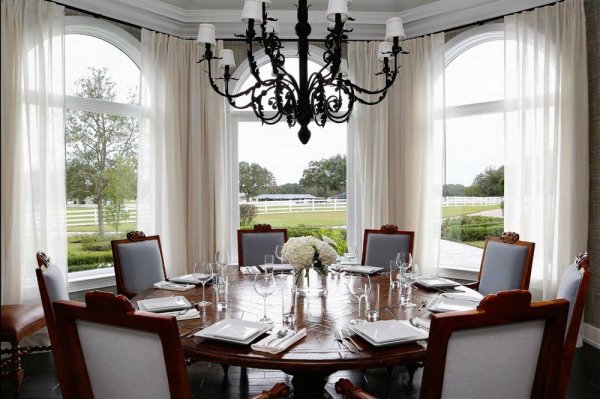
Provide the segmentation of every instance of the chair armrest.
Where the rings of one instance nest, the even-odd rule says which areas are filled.
[[[284,383],[280,382],[275,385],[268,391],[264,391],[258,395],[253,397],[252,399],[271,399],[288,398],[290,391],[289,387]]]
[[[353,385],[348,379],[343,378],[335,383],[335,389],[338,394],[342,394],[347,399],[377,399],[377,398],[365,392],[361,389]]]

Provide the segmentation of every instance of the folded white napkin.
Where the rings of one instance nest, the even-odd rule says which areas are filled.
[[[265,352],[273,354],[276,354],[286,350],[292,345],[301,339],[306,336],[306,330],[307,329],[303,328],[291,336],[287,336],[280,339],[274,340],[273,335],[269,335],[260,341],[250,346],[255,351]]]
[[[254,266],[243,266],[239,268],[243,274],[249,274],[253,275],[254,274],[258,274],[262,273],[258,267]]]
[[[443,297],[451,299],[465,300],[469,301],[478,302],[483,298],[482,294],[474,290],[464,286],[460,286],[455,289],[463,292],[447,292],[442,294]]]
[[[191,289],[195,287],[195,285],[191,284],[180,284],[174,283],[167,281],[162,281],[154,284],[153,285],[154,288],[161,289],[176,291],[186,291]]]
[[[166,312],[161,314],[174,315],[178,321],[185,320],[200,318],[200,314],[198,310],[194,308],[190,308],[184,313],[180,315],[181,311]]]

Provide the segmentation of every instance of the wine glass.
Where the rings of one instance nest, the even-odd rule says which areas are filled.
[[[202,262],[196,262],[194,266],[194,276],[202,285],[202,301],[196,304],[201,307],[206,307],[212,303],[205,300],[205,284],[213,279],[214,276],[213,265],[212,263]]]
[[[409,308],[417,306],[416,304],[412,302],[412,297],[413,285],[417,280],[419,276],[419,268],[418,264],[414,263],[408,267],[404,268],[403,272],[403,276],[406,283],[407,292],[406,297],[406,301],[404,306]]]
[[[348,273],[343,275],[343,280],[350,293],[358,300],[358,318],[350,321],[351,324],[355,324],[365,322],[367,320],[361,317],[361,304],[363,299],[370,293],[371,289],[371,283],[370,279],[368,275],[361,275]]]
[[[344,254],[348,262],[353,263],[356,261],[356,254],[357,252],[356,247],[350,246],[348,246],[348,252]]]
[[[283,245],[279,244],[280,245],[276,245],[274,254],[277,259],[278,259],[280,264],[283,264]],[[287,276],[285,273],[283,267],[282,269],[281,267],[279,275],[278,273],[279,278],[286,278]]]
[[[255,290],[259,295],[263,297],[264,304],[264,308],[263,317],[258,321],[269,323],[273,322],[267,315],[266,311],[267,307],[267,297],[272,294],[276,290],[276,285],[274,277],[272,271],[264,270],[266,272],[255,275],[255,279],[254,286]]]

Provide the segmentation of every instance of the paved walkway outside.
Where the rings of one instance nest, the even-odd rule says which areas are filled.
[[[471,214],[467,215],[469,216],[485,216],[492,217],[503,218],[502,211],[501,209],[496,209],[492,210],[489,210]]]
[[[483,253],[483,249],[455,242],[445,240],[441,240],[440,245],[440,265],[459,268],[472,268],[475,270],[479,270]]]

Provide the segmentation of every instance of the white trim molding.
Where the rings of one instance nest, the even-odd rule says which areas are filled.
[[[400,16],[404,19],[406,33],[408,38],[427,34],[513,13],[554,2],[554,0],[437,0],[422,6],[400,12],[351,12],[352,17],[356,19],[350,26],[354,30],[350,37],[354,40],[382,40],[385,32],[385,20],[392,16]],[[196,38],[198,23],[215,23],[217,37],[221,39],[233,38],[235,33],[244,33],[244,26],[240,20],[242,1],[238,10],[215,10],[183,9],[159,0],[106,0],[102,1],[92,0],[60,0],[65,4],[129,23],[185,38]],[[295,37],[294,28],[296,18],[294,10],[277,11],[275,6],[272,13],[281,20],[282,38]],[[323,10],[309,12],[309,20],[312,25],[312,38],[325,37],[327,23]]]
[[[596,348],[600,350],[600,328],[591,325],[587,323],[583,323],[583,341]]]

